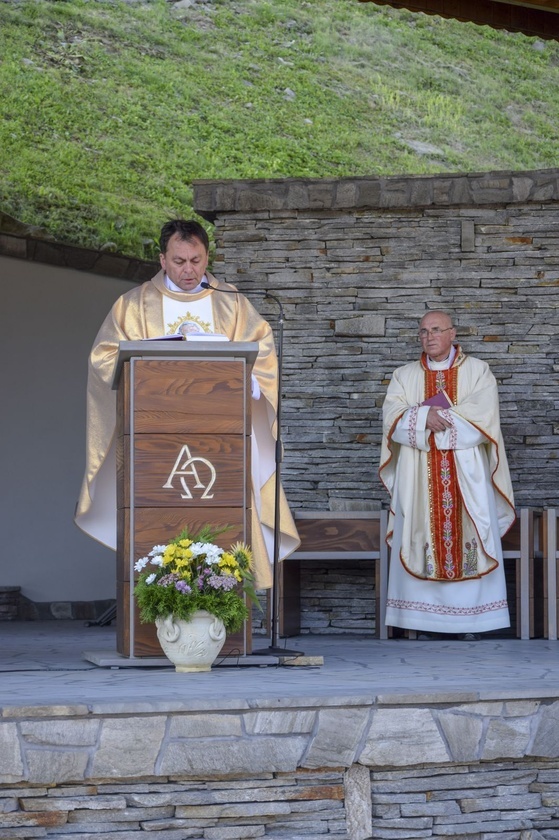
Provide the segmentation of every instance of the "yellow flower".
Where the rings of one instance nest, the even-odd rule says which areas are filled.
[[[238,542],[231,547],[231,551],[241,567],[247,569],[251,567],[253,558],[251,550],[245,543]]]
[[[173,562],[174,558],[174,551],[171,551],[171,546],[168,546],[165,551],[163,555],[163,564],[166,566]]]
[[[175,558],[175,565],[178,571],[179,570],[189,567],[189,562],[188,558]]]
[[[192,544],[192,540],[188,539],[178,541],[180,542],[177,544],[183,548],[187,548]]]

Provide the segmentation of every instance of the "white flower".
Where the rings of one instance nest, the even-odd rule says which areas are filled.
[[[155,573],[152,573],[146,578],[145,583],[149,585],[149,584],[153,583],[156,578],[157,577]]]
[[[208,546],[207,555],[207,563],[210,565],[216,565],[224,552],[220,547],[213,545]]]
[[[192,553],[193,557],[196,557],[204,555],[206,556],[206,561],[208,565],[214,565],[218,563],[220,558],[224,550],[212,543],[197,542],[199,543],[193,543],[189,548]]]
[[[192,543],[189,547],[190,552],[192,552],[192,557],[196,557],[206,552],[207,545],[203,543],[197,542],[199,543]]]
[[[139,572],[141,572],[149,562],[150,562],[148,557],[144,557],[139,559],[138,559],[134,565],[134,569]]]
[[[163,556],[161,555],[157,555],[152,558],[150,562],[153,565],[157,565],[155,566],[162,567],[163,565]]]
[[[165,551],[167,547],[166,545],[157,545],[153,547],[153,549],[149,552],[149,556],[152,557],[163,554]]]

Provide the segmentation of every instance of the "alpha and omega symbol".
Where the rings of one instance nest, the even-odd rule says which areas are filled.
[[[213,465],[208,459],[201,457],[193,457],[188,446],[183,445],[177,457],[174,465],[168,477],[167,482],[163,485],[163,489],[174,489],[173,482],[175,478],[179,479],[183,491],[181,499],[192,499],[193,495],[189,485],[189,480],[193,490],[203,490],[200,499],[212,499],[214,494],[210,492],[216,480],[216,471]],[[200,475],[204,477],[209,473],[209,480],[205,484]]]

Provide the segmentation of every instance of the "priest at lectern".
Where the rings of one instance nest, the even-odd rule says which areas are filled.
[[[152,279],[124,294],[116,301],[101,327],[95,340],[89,362],[87,398],[87,439],[86,470],[76,510],[75,523],[86,533],[112,549],[116,549],[116,460],[115,455],[116,393],[111,386],[120,342],[171,336],[220,338],[241,342],[258,342],[259,350],[252,372],[252,479],[254,500],[251,542],[254,556],[256,581],[259,589],[272,586],[272,570],[275,511],[275,441],[277,394],[277,359],[271,327],[242,294],[223,294],[204,287],[203,282],[219,290],[234,292],[235,286],[216,280],[208,271],[209,238],[203,227],[195,221],[173,220],[163,225],[160,238],[160,270]],[[278,556],[280,560],[295,550],[299,543],[297,531],[282,489],[280,496],[280,540]]]

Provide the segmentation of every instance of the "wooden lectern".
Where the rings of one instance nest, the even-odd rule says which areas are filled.
[[[205,524],[233,526],[215,540],[223,549],[240,539],[250,545],[251,503],[250,453],[251,435],[251,369],[258,352],[258,344],[220,341],[161,341],[120,342],[113,386],[117,391],[117,647],[119,654],[129,657],[163,656],[154,625],[141,623],[133,594],[134,580],[138,577],[133,564],[154,547],[176,536],[186,526],[195,533]],[[249,620],[243,631],[227,637],[223,652],[251,654],[251,628]]]

